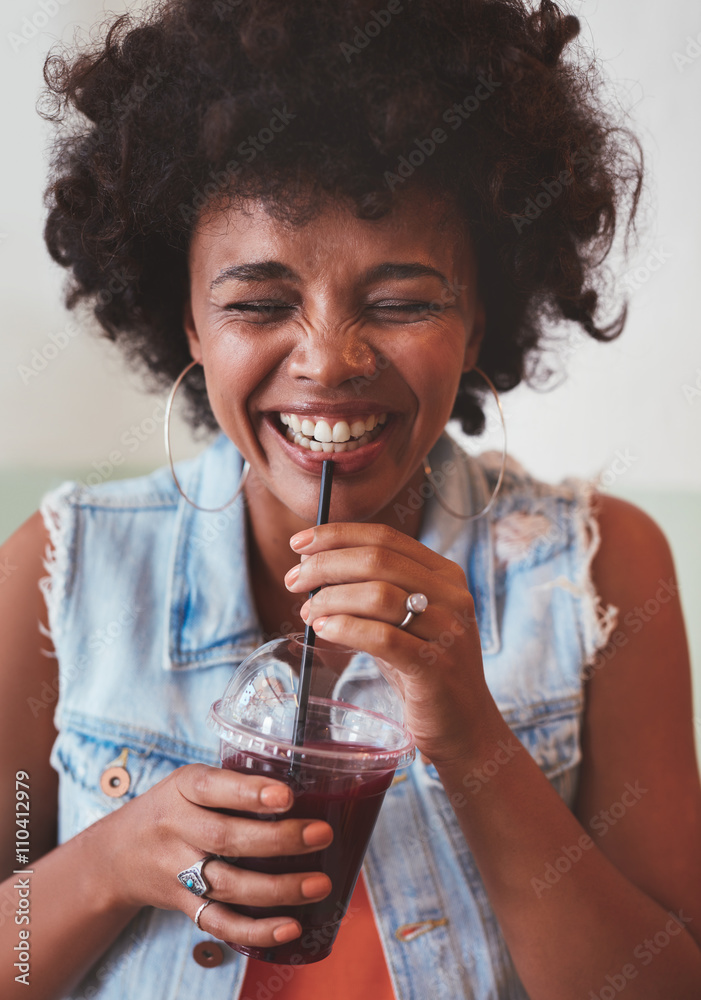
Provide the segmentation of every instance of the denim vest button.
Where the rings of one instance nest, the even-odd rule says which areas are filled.
[[[193,950],[193,957],[198,964],[203,967],[216,967],[222,964],[224,956],[222,948],[216,943],[212,941],[205,941],[197,944]]]
[[[127,770],[122,767],[108,767],[102,774],[100,780],[100,785],[103,792],[110,797],[121,797],[127,792],[130,786],[130,776]]]

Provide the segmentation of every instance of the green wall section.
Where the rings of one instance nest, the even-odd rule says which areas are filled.
[[[616,491],[618,495],[638,505],[657,521],[665,532],[674,554],[691,651],[694,686],[697,751],[701,764],[701,615],[696,612],[701,605],[701,493],[690,492]],[[0,468],[0,539],[4,540],[36,509],[43,494],[67,479],[81,480],[87,473],[85,469],[66,468],[54,470],[30,468]],[[121,466],[119,479],[151,472],[152,468]]]

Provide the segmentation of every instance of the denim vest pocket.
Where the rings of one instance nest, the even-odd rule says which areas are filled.
[[[60,818],[59,843],[65,841],[135,797],[148,790],[181,766],[201,761],[214,765],[218,763],[210,750],[172,739],[161,733],[137,730],[102,719],[88,717],[77,713],[68,713],[52,749],[51,762],[59,775]],[[116,774],[113,790],[105,779]]]

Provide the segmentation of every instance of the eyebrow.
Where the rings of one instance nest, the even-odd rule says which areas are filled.
[[[225,268],[215,277],[210,286],[211,290],[227,281],[234,280],[242,282],[263,282],[268,280],[283,279],[299,282],[300,276],[285,264],[275,260],[266,260],[248,263],[232,265]],[[367,270],[361,277],[361,285],[367,285],[386,279],[405,280],[429,276],[439,278],[446,286],[450,287],[450,283],[445,275],[434,267],[417,262],[385,262]]]

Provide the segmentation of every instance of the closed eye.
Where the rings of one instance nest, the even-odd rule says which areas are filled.
[[[268,318],[281,318],[283,313],[288,312],[295,308],[293,305],[279,302],[239,302],[232,303],[224,307],[226,312],[238,312],[245,313],[252,316],[255,315],[263,319]]]
[[[371,311],[383,314],[400,313],[404,316],[416,313],[420,317],[442,313],[447,308],[445,303],[434,300],[430,302],[423,301],[409,302],[386,302],[370,303],[368,307]],[[236,312],[256,315],[262,319],[269,319],[282,318],[282,314],[294,309],[295,305],[282,302],[264,301],[260,302],[238,302],[229,304],[223,308],[228,312]]]
[[[395,302],[373,303],[370,308],[380,313],[400,313],[404,315],[413,314],[417,314],[422,318],[428,315],[435,315],[444,312],[446,307],[444,303],[436,301],[427,302],[423,301],[419,302]]]

